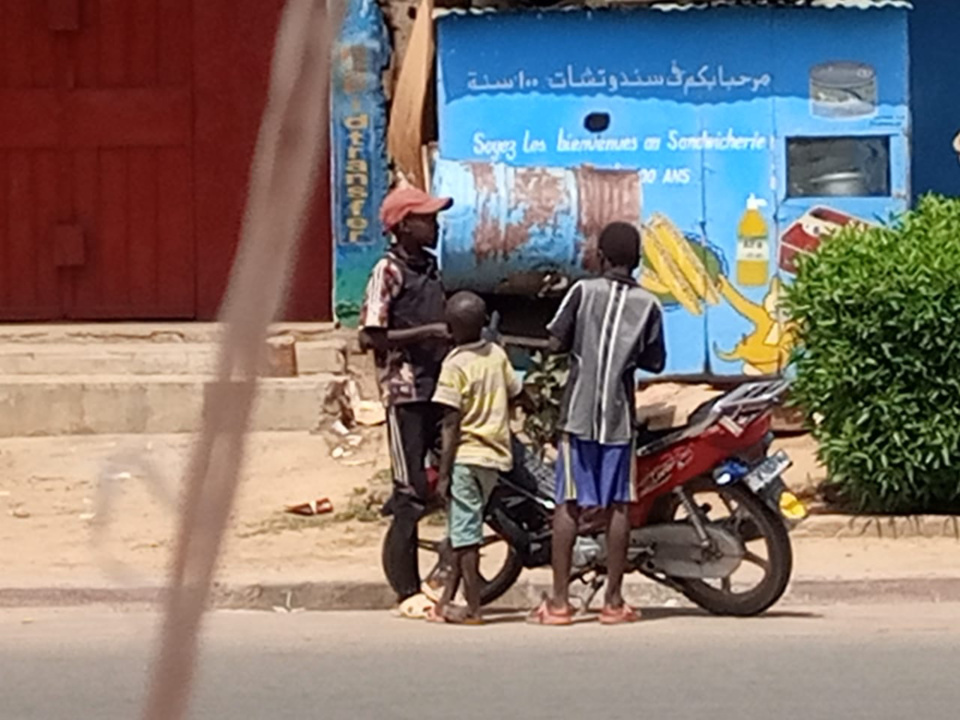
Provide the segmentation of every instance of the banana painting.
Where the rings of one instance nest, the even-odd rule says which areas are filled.
[[[692,249],[689,242],[669,219],[656,213],[643,228],[643,250],[645,265],[640,278],[641,286],[654,294],[673,297],[687,311],[698,316],[704,314],[704,303],[715,305],[720,302],[720,294],[703,261]]]
[[[650,269],[645,267],[641,270],[640,281],[640,286],[649,292],[662,297],[670,295],[670,289],[664,283],[660,281],[659,276]]]
[[[703,256],[695,251],[695,244],[684,236],[670,219],[661,214],[653,214],[642,229],[644,263],[639,278],[641,287],[662,298],[674,301],[694,316],[703,316],[706,306],[726,303],[753,325],[753,331],[743,335],[738,343],[729,351],[714,347],[717,357],[727,362],[743,362],[743,374],[750,376],[765,376],[780,373],[787,364],[795,342],[794,329],[780,316],[779,301],[782,288],[779,278],[774,278],[762,303],[754,303],[739,292],[728,278],[719,270],[710,271],[704,261]]]
[[[649,224],[651,234],[655,237],[662,247],[666,249],[679,267],[684,276],[697,294],[711,305],[719,304],[720,296],[714,284],[709,277],[707,269],[702,260],[691,248],[689,242],[680,232],[672,222],[662,215],[654,213]]]

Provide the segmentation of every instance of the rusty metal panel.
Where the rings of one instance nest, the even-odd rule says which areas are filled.
[[[566,279],[566,284],[585,275],[591,267],[596,240],[602,227],[613,219],[639,223],[641,211],[641,187],[638,171],[588,168],[514,167],[503,164],[438,160],[434,172],[434,192],[455,198],[454,207],[445,214],[441,244],[441,258],[445,282],[451,288],[469,288],[476,291],[510,294],[536,294],[548,276]]]

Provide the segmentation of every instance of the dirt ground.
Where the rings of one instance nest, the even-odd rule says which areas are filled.
[[[7,587],[58,584],[74,586],[99,585],[106,581],[127,584],[154,584],[162,579],[174,540],[180,484],[193,437],[182,435],[12,439],[0,441],[0,546],[3,558],[3,583]],[[231,580],[263,580],[294,575],[310,580],[316,567],[343,577],[377,573],[377,546],[383,529],[376,523],[337,522],[329,515],[309,519],[285,513],[285,507],[329,497],[337,514],[345,511],[354,488],[365,486],[370,478],[388,463],[379,428],[360,434],[361,444],[354,449],[330,436],[301,433],[264,433],[251,435],[242,486],[233,513],[220,576]],[[331,454],[339,447],[346,455],[335,460]]]
[[[107,436],[0,440],[0,552],[4,587],[150,585],[161,583],[173,546],[180,481],[192,438],[181,436]],[[381,428],[371,428],[348,438],[331,431],[323,434],[268,433],[251,435],[243,484],[232,518],[219,579],[232,582],[380,579],[379,544],[385,526],[380,522],[345,521],[337,518],[353,504],[350,497],[388,464]],[[889,578],[951,576],[960,571],[955,539],[818,539],[796,536],[796,577],[813,578]],[[789,482],[799,485],[820,476],[809,439],[795,438],[781,442],[796,460]],[[284,507],[327,497],[332,501],[336,514],[306,519],[285,513]]]

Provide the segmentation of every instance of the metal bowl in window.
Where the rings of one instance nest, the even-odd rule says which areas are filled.
[[[870,116],[876,112],[878,103],[878,87],[876,71],[872,66],[857,62],[830,62],[814,66],[810,72],[810,90],[813,115],[834,119],[850,119]]]
[[[865,173],[852,171],[826,173],[810,180],[810,184],[814,189],[816,195],[836,197],[864,197],[869,195]]]

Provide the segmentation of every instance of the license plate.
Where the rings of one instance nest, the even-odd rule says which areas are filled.
[[[793,463],[785,452],[781,451],[766,459],[746,476],[745,481],[749,488],[755,493],[759,494],[771,484],[781,478],[784,472],[791,467]]]

